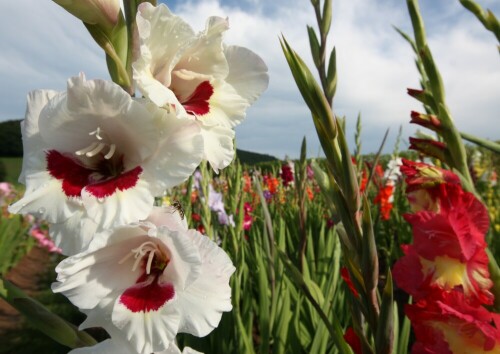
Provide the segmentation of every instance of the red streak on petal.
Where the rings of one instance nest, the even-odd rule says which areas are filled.
[[[113,194],[118,190],[122,191],[134,187],[137,183],[139,179],[139,175],[143,172],[142,167],[138,166],[137,167],[127,172],[123,173],[116,177],[98,183],[94,183],[85,187],[86,190],[92,195],[98,198],[104,198],[109,196]]]
[[[119,300],[126,308],[135,313],[138,312],[144,312],[155,311],[162,307],[167,302],[173,298],[175,294],[174,288],[171,283],[161,284],[158,283],[158,275],[143,275],[138,280],[136,284],[126,289],[121,295]]]
[[[187,112],[197,115],[202,115],[207,114],[210,110],[209,100],[213,94],[214,90],[212,86],[209,81],[204,81],[198,85],[194,91],[182,104]]]
[[[80,165],[73,159],[62,154],[55,150],[51,150],[46,153],[47,169],[51,176],[59,180],[63,181],[62,186],[64,193],[69,197],[78,197],[81,195],[81,191],[88,183],[89,176],[93,171]]]

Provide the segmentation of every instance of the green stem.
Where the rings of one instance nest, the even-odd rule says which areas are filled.
[[[500,144],[493,142],[493,141],[477,137],[467,133],[461,132],[460,131],[460,136],[464,139],[466,140],[482,147],[490,150],[498,154],[500,154]]]

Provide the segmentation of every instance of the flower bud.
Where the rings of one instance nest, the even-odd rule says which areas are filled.
[[[442,125],[440,121],[437,116],[425,114],[414,111],[412,111],[411,114],[411,118],[410,123],[417,124],[434,131],[437,132],[441,131],[442,127]]]
[[[119,0],[52,0],[76,17],[83,21],[84,23],[92,25],[98,25],[107,31],[111,31],[118,21],[120,9],[120,4]]]
[[[446,155],[448,154],[447,147],[445,143],[433,140],[427,139],[421,139],[410,137],[410,147],[408,148],[418,151],[423,154],[436,158],[442,161],[446,161]]]

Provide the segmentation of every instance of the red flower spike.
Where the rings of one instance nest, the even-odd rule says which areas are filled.
[[[488,312],[485,308],[472,306],[467,302],[462,293],[455,291],[447,293],[436,291],[430,295],[429,300],[421,300],[412,305],[405,306],[405,312],[411,321],[416,337],[416,341],[412,349],[412,353],[480,353],[487,352],[496,353],[500,352],[500,331],[497,325],[500,320],[500,315]]]

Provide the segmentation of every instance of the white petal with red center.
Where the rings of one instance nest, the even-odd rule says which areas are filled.
[[[237,91],[229,84],[220,80],[215,80],[210,83],[213,85],[213,94],[210,98],[209,105],[209,112],[201,116],[199,116],[200,120],[208,125],[212,125],[216,124],[232,128],[241,123],[244,119],[246,114],[246,110],[250,105],[248,101],[239,95]]]
[[[77,211],[80,206],[78,202],[69,200],[63,191],[61,181],[52,178],[48,172],[43,171],[28,175],[26,180],[27,186],[26,192],[22,199],[9,206],[9,212],[14,213],[20,213],[24,214],[29,213],[46,220],[51,223],[64,221],[71,217],[72,214]]]
[[[152,209],[154,201],[154,197],[151,192],[149,183],[140,178],[140,174],[133,170],[131,174],[123,174],[114,180],[109,180],[102,183],[85,187],[82,192],[82,200],[88,215],[98,224],[98,226],[105,229],[114,226],[124,225],[141,220],[146,219]]]
[[[236,46],[227,46],[224,51],[229,65],[229,75],[225,78],[226,82],[233,86],[237,93],[251,104],[259,97],[261,93],[267,89],[269,82],[268,68],[262,59],[256,54],[247,48]]]
[[[152,186],[154,195],[161,195],[166,189],[177,185],[183,182],[192,174],[203,158],[203,139],[199,125],[194,120],[186,119],[179,119],[169,113],[164,109],[155,108],[155,116],[157,120],[158,128],[161,132],[161,142],[156,154],[143,165],[148,174],[152,176],[152,180],[156,182]]]
[[[56,267],[57,277],[57,282],[52,284],[52,290],[55,292],[61,292],[75,305],[80,308],[89,310],[95,307],[117,289],[124,289],[135,283],[142,273],[142,269],[138,268],[133,271],[131,263],[132,259],[128,260],[127,264],[119,263],[123,258],[129,254],[131,250],[137,248],[144,242],[147,237],[136,236],[114,244],[113,247],[105,247],[93,252],[85,252],[65,259]],[[139,234],[144,231],[135,228],[127,228],[126,235],[122,229],[122,233],[128,237]]]
[[[137,24],[140,42],[140,48],[141,56],[146,58],[145,66],[140,65],[144,69],[149,67],[148,73],[165,87],[170,86],[170,76],[172,69],[179,59],[182,51],[195,39],[193,30],[186,22],[179,17],[172,14],[168,8],[163,3],[156,7],[148,3],[143,3],[138,7]],[[145,72],[135,67],[134,79],[140,81],[139,76],[148,74]],[[140,90],[145,89],[139,85]],[[149,96],[146,92],[142,92],[147,96]]]
[[[158,132],[150,114],[144,106],[130,97],[123,89],[114,83],[102,80],[94,80],[86,81],[84,76],[69,78],[67,94],[62,94],[51,100],[41,114],[39,123],[41,136],[53,149],[63,153],[69,153],[74,154],[80,151],[84,151],[93,144],[100,143],[106,145],[97,153],[108,154],[114,145],[116,159],[123,155],[123,164],[126,169],[131,169],[150,156],[156,150],[158,142]],[[82,163],[88,166],[92,166],[92,159],[85,159],[89,154],[79,155]]]
[[[49,228],[50,236],[56,245],[58,247],[62,249],[62,254],[67,255],[73,255],[87,249],[92,239],[96,237],[97,229],[97,224],[92,221],[86,214],[84,208],[80,208],[72,214],[72,216],[62,223],[52,223]],[[74,230],[80,230],[76,236]]]
[[[229,27],[228,20],[220,17],[210,17],[207,21],[205,31],[199,34],[196,39],[183,53],[179,61],[175,66],[175,70],[185,70],[211,76],[217,79],[224,79],[228,74],[229,70],[227,61],[224,54],[222,42],[223,34]]]
[[[182,291],[178,291],[177,307],[181,310],[181,322],[179,331],[189,333],[198,336],[205,336],[218,326],[223,312],[232,310],[231,299],[231,289],[229,285],[229,279],[235,269],[228,255],[219,247],[207,237],[195,230],[189,230],[186,236],[195,243],[200,250],[203,264],[201,268],[202,272],[198,278],[189,286]]]
[[[234,157],[234,150],[233,141],[235,134],[231,128],[216,125],[212,126],[205,125],[201,125],[201,131],[204,143],[204,159],[208,161],[216,173],[218,173],[220,169],[227,167],[232,161]]]
[[[112,320],[114,325],[123,332],[127,338],[139,353],[147,354],[164,350],[174,340],[178,330],[179,320],[179,314],[175,306],[165,306],[156,311],[141,312],[143,311],[131,312],[118,298],[115,303],[112,314]],[[170,301],[175,304],[175,299]]]

